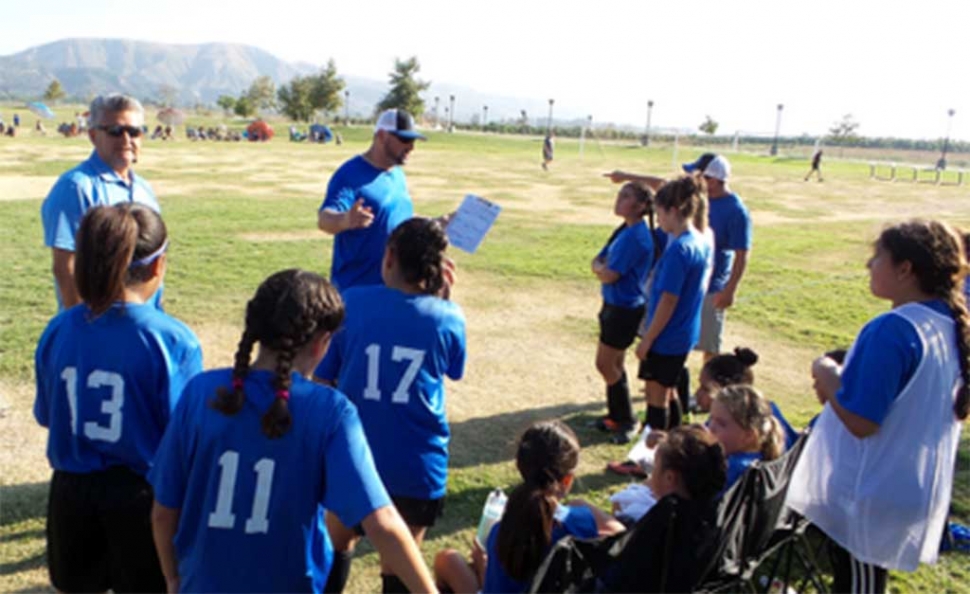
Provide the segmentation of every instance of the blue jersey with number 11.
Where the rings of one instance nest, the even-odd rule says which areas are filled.
[[[445,412],[444,376],[459,380],[463,374],[466,347],[464,315],[456,304],[430,295],[411,295],[383,286],[353,287],[344,293],[347,315],[344,327],[336,333],[327,355],[315,373],[319,378],[338,381],[338,387],[356,404],[381,477],[391,495],[429,500],[444,497],[450,434]]]

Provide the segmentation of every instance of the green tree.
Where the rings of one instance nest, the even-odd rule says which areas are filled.
[[[65,97],[66,94],[58,79],[54,78],[48,86],[43,96],[46,101],[55,102]]]
[[[276,105],[276,86],[271,77],[263,75],[254,80],[246,94],[256,110],[266,110],[275,109]]]
[[[256,113],[256,107],[252,100],[246,94],[242,94],[236,101],[233,109],[235,113],[241,117],[246,118],[250,117]]]
[[[845,114],[841,121],[835,122],[829,131],[833,144],[840,145],[848,144],[859,138],[856,132],[859,128],[860,124],[854,120],[852,114]]]
[[[389,74],[391,86],[390,92],[378,103],[376,109],[377,113],[387,109],[398,108],[408,111],[412,116],[417,117],[424,113],[424,102],[419,95],[430,87],[430,81],[422,81],[415,78],[420,68],[417,57],[412,57],[404,61],[395,58],[394,71]]]
[[[161,101],[163,106],[174,106],[179,95],[179,89],[169,84],[163,84],[159,86],[157,94]]]
[[[346,86],[345,80],[338,76],[335,62],[331,59],[322,71],[313,78],[313,85],[311,103],[317,109],[329,113],[337,112],[343,105],[341,93]]]
[[[711,116],[707,115],[705,121],[699,126],[699,130],[709,135],[713,136],[716,132],[719,125],[716,121],[711,118]]]
[[[316,110],[313,101],[313,92],[315,85],[314,77],[296,77],[287,84],[279,89],[277,96],[282,113],[294,120],[299,121],[309,122]]]
[[[237,101],[234,97],[227,95],[221,95],[217,100],[217,105],[222,108],[225,112],[229,113],[233,112]]]

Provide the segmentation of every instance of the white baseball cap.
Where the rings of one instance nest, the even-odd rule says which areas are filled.
[[[730,176],[731,172],[731,168],[730,164],[726,158],[718,154],[706,167],[703,172],[703,176],[717,179],[725,182]]]
[[[375,128],[375,133],[381,130],[385,130],[398,137],[405,140],[412,140],[417,139],[426,140],[426,138],[415,130],[414,120],[410,114],[404,110],[400,109],[388,109],[381,113],[377,120]]]

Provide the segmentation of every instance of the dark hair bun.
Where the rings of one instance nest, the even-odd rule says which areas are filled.
[[[755,365],[759,359],[758,355],[751,349],[744,347],[737,347],[734,351],[735,355],[741,363],[748,367]]]

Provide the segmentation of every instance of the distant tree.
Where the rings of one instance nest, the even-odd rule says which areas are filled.
[[[165,84],[160,84],[157,93],[161,101],[163,106],[174,106],[179,95],[179,89],[171,85]]]
[[[315,85],[315,77],[295,77],[286,85],[280,88],[277,95],[282,113],[294,120],[307,122],[311,120],[316,109],[313,103],[313,93]]]
[[[229,113],[233,111],[235,107],[236,103],[236,98],[228,95],[221,95],[217,100],[217,105],[222,108],[225,112]]]
[[[246,94],[256,110],[268,110],[275,109],[277,96],[275,84],[271,77],[263,75],[254,80]]]
[[[54,78],[48,86],[43,96],[46,101],[55,102],[65,97],[66,94],[58,79]]]
[[[236,101],[233,109],[235,113],[241,117],[246,118],[250,117],[256,113],[256,107],[252,100],[246,94],[242,94]]]
[[[338,76],[335,62],[331,59],[325,68],[313,78],[313,84],[311,102],[315,109],[330,113],[338,111],[343,105],[341,93],[346,86],[345,80]]]
[[[390,92],[376,105],[376,113],[387,109],[396,108],[404,109],[416,117],[424,114],[424,102],[419,95],[428,89],[431,83],[414,78],[420,69],[416,56],[404,61],[395,59],[394,72],[389,74],[391,86]]]
[[[711,118],[711,116],[707,115],[705,121],[699,126],[699,130],[709,135],[713,136],[716,132],[719,125],[716,121]]]
[[[829,131],[833,144],[840,145],[848,144],[857,139],[858,139],[857,131],[860,124],[854,120],[852,114],[845,114],[841,121],[835,122]]]

